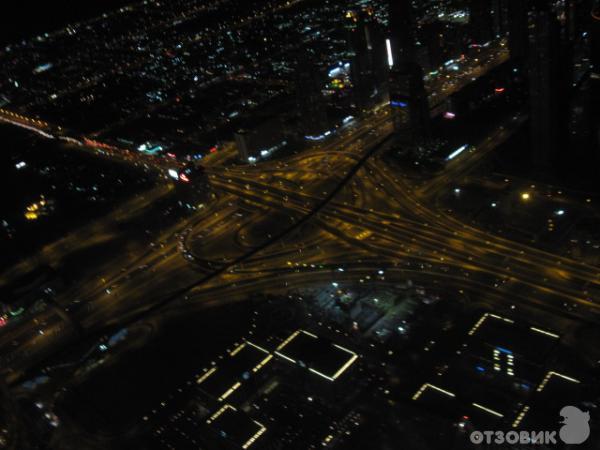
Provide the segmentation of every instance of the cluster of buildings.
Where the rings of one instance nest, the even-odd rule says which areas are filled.
[[[586,395],[580,373],[564,367],[564,352],[561,348],[561,336],[554,331],[542,328],[522,320],[504,316],[491,312],[484,312],[474,320],[462,341],[447,349],[447,354],[438,361],[426,380],[415,389],[412,400],[431,413],[454,420],[459,431],[468,432],[486,427],[497,429],[555,429],[556,415],[564,405],[565,399],[570,399],[574,403],[581,402]]]
[[[258,333],[239,342],[201,371],[193,380],[186,383],[142,419],[149,429],[148,442],[149,448],[172,449],[193,447],[228,449],[275,448],[329,448],[347,438],[346,431],[359,425],[357,415],[353,413],[353,401],[361,390],[357,387],[365,383],[359,377],[360,356],[352,350],[328,338],[304,329],[287,332],[281,329],[272,335]]]
[[[34,127],[40,119],[61,127],[58,134],[137,152],[150,142],[155,155],[197,161],[224,142],[234,142],[240,161],[253,163],[289,148],[296,150],[327,139],[353,120],[390,101],[397,131],[405,143],[424,142],[432,137],[432,119],[442,114],[449,120],[510,89],[518,108],[525,105],[530,117],[532,161],[540,173],[560,166],[565,158],[595,162],[598,157],[598,52],[598,4],[592,0],[522,1],[518,0],[440,1],[381,0],[342,2],[236,2],[225,12],[214,2],[204,4],[191,0],[174,3],[144,2],[0,49],[1,70],[0,97],[3,111],[13,111]]]
[[[468,10],[462,15],[450,15],[454,28],[462,26],[465,33],[461,39],[468,49],[484,48],[498,38],[506,39],[510,59],[503,63],[505,69],[500,79],[504,85],[496,90],[503,94],[506,85],[517,91],[515,106],[524,109],[530,116],[530,146],[532,166],[539,174],[555,174],[570,161],[597,164],[600,153],[598,98],[598,58],[599,22],[597,2],[582,0],[551,1],[493,0],[468,2]],[[408,1],[391,2],[389,57],[393,62],[390,80],[390,98],[392,106],[408,109],[397,114],[397,128],[409,139],[427,138],[430,134],[430,110],[433,96],[424,88],[423,73],[432,59],[424,59],[419,47],[419,32],[424,25],[415,14],[416,8]],[[474,89],[459,95],[469,95],[471,104],[476,97],[485,95],[484,89]],[[438,37],[443,41],[451,38],[452,33],[441,32]],[[449,17],[444,11],[440,16]]]

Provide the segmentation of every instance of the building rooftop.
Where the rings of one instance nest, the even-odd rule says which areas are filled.
[[[295,364],[308,368],[310,372],[332,381],[334,381],[344,373],[357,359],[358,355],[350,350],[330,342],[311,333],[303,330],[298,330],[291,335],[280,344],[277,349],[276,354],[281,357]]]
[[[236,446],[242,449],[247,449],[252,447],[255,443],[267,430],[265,426],[250,418],[245,414],[229,404],[225,404],[207,419],[206,423],[222,437],[229,440]]]

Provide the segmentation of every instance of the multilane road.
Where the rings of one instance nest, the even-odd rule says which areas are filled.
[[[110,264],[101,266],[58,295],[51,307],[6,325],[0,333],[0,366],[9,383],[22,378],[24,373],[81,336],[125,325],[148,313],[176,314],[243,300],[250,292],[284,292],[290,288],[324,282],[376,279],[382,269],[387,279],[409,279],[467,296],[475,301],[502,307],[521,307],[580,317],[587,321],[597,321],[600,295],[600,272],[598,268],[494,235],[460,222],[432,204],[438,193],[460,179],[486,157],[522,121],[521,117],[512,118],[450,163],[439,175],[419,186],[403,176],[383,159],[392,129],[389,109],[381,108],[367,118],[339,132],[333,140],[286,159],[253,166],[223,168],[216,165],[206,169],[215,196],[192,215],[154,236],[150,248],[134,248],[115,255]],[[92,242],[109,242],[117,233],[107,219],[72,235],[41,253],[42,260],[55,259]],[[131,210],[137,214],[142,207],[168,193],[168,189],[159,188],[144,199],[135,199]],[[1,277],[3,281],[24,273],[41,261],[26,261]],[[123,221],[128,213],[121,211]]]

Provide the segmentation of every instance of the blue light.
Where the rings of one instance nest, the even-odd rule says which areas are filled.
[[[400,107],[404,108],[404,107],[408,106],[407,103],[399,101],[391,101],[391,103],[390,103],[392,107]]]
[[[476,366],[476,370],[480,372],[485,372],[485,368],[481,366]]]

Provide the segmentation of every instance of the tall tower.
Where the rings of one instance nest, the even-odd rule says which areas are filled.
[[[469,7],[469,24],[471,32],[471,36],[474,41],[479,44],[483,44],[494,38],[494,23],[492,15],[492,5],[490,0],[470,0]]]
[[[507,0],[491,0],[491,7],[493,19],[493,31],[494,35],[499,35],[501,36],[506,34],[508,30],[509,17],[508,16],[508,4]]]
[[[560,60],[561,33],[560,26],[555,13],[545,1],[539,1],[534,5],[531,15],[529,45],[529,73],[531,124],[532,158],[535,169],[547,172],[555,166],[562,137],[561,128],[564,124],[560,119],[560,110],[559,97],[567,93],[561,89]]]
[[[591,59],[591,71],[590,80],[592,97],[591,104],[593,105],[591,113],[592,129],[591,131],[594,148],[596,155],[596,161],[600,164],[600,0],[596,0],[591,11],[591,20],[590,27],[591,47],[590,51]]]
[[[415,37],[415,27],[413,9],[411,0],[388,0],[389,4],[389,19],[391,50],[394,63],[403,63],[416,61]]]
[[[410,0],[389,0],[390,37],[387,43],[389,64],[391,68],[390,75],[390,103],[393,109],[394,124],[397,132],[401,137],[414,141],[428,137],[430,133],[430,117],[428,99],[423,80],[423,70],[416,60],[415,39],[415,25],[413,17],[413,9]]]
[[[378,98],[388,69],[385,63],[385,42],[381,31],[370,10],[360,10],[358,11],[349,11],[346,15],[346,23],[347,41],[351,56],[351,76],[354,89],[354,99],[358,110],[364,110],[373,106]]]
[[[295,90],[296,103],[299,126],[299,130],[302,135],[309,138],[314,138],[320,136],[327,130],[328,126],[327,106],[322,94],[322,90],[326,83],[324,71],[315,63],[313,55],[307,52],[300,57],[296,71]]]
[[[528,0],[508,0],[507,8],[508,14],[508,44],[511,57],[517,65],[522,65],[526,60],[529,48],[528,37]]]
[[[600,80],[600,0],[595,0],[593,7],[590,14],[591,21],[590,24],[591,49],[590,50],[592,75],[595,79]]]

